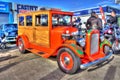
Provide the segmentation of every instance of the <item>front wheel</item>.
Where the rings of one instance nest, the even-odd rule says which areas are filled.
[[[24,54],[26,51],[23,40],[20,38],[19,37],[18,44],[18,48],[20,52]]]
[[[72,51],[68,48],[61,48],[58,52],[57,58],[57,62],[60,69],[64,72],[68,74],[72,74],[76,72],[80,67],[80,58],[73,53],[73,51]]]

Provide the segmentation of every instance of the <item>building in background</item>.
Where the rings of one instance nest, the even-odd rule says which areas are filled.
[[[17,14],[22,13],[26,13],[27,12],[39,10],[40,7],[32,5],[28,5],[22,4],[12,3],[12,9],[14,17],[14,23],[17,23]]]
[[[12,6],[12,3],[4,2],[0,2],[0,25],[3,24],[9,23],[13,23],[14,21],[13,22],[14,18],[11,10]]]
[[[97,13],[100,18],[101,18],[101,15],[99,7],[91,7],[93,8],[89,8],[80,10],[73,11],[74,13],[74,17],[80,17],[82,22],[83,23],[88,21],[86,20],[90,17],[90,13],[93,11]],[[115,10],[118,16],[120,15],[120,9],[109,6],[102,6],[105,16],[106,20],[109,18],[110,14],[111,11],[114,10]],[[118,22],[120,26],[120,17],[118,19],[119,21]],[[85,25],[82,25],[82,27],[85,27]]]
[[[31,5],[19,4],[11,2],[1,2],[0,0],[0,25],[3,24],[8,24],[17,23],[17,14],[20,13],[24,13],[30,11],[34,11],[39,10],[40,7]]]

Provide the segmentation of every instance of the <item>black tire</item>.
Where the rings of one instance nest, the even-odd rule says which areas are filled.
[[[64,72],[68,74],[74,74],[79,68],[80,70],[80,65],[81,63],[80,58],[73,53],[73,51],[72,51],[68,48],[61,48],[58,52],[57,58],[57,62],[60,69]],[[71,69],[69,69],[69,70],[64,67],[66,66],[63,66],[62,62],[60,58],[61,58],[61,55],[65,52],[69,53],[67,54],[70,55],[73,61],[73,65]],[[68,64],[69,66],[70,61]],[[64,59],[65,59],[65,58],[64,57]],[[65,64],[65,61],[64,62]]]
[[[23,38],[19,38],[18,43],[18,48],[21,53],[24,54],[26,53],[26,51],[23,40],[21,39]]]
[[[6,49],[6,44],[5,43],[1,43],[0,46],[2,50]]]

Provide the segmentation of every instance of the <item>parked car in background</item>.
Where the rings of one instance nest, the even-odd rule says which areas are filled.
[[[0,37],[6,36],[6,38],[5,42],[15,42],[16,41],[17,33],[18,29],[17,24],[3,24],[1,25],[0,26]]]

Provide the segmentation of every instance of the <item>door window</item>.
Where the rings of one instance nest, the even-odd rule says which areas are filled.
[[[35,21],[36,25],[37,26],[48,26],[48,15],[46,14],[39,14],[41,15],[36,15],[36,23]]]

